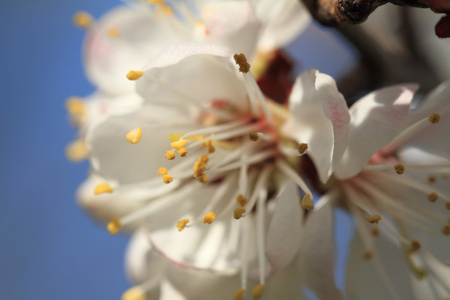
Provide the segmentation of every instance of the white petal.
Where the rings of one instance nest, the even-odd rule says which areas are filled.
[[[300,246],[302,221],[303,217],[303,212],[300,205],[300,199],[297,186],[290,181],[278,197],[272,219],[269,226],[266,243],[266,256],[274,274],[287,266],[297,254]]]
[[[284,134],[294,139],[299,143],[308,143],[308,154],[312,159],[318,171],[320,180],[325,183],[333,171],[344,151],[347,141],[347,131],[349,120],[349,116],[347,106],[343,97],[337,90],[334,80],[330,77],[315,70],[311,70],[297,79],[289,100],[291,115],[290,119],[284,124],[282,129]]]
[[[370,159],[373,155],[387,145],[396,136],[404,129],[408,115],[410,103],[417,88],[417,85],[397,85],[376,91],[362,98],[353,105],[350,110],[351,120],[348,146],[335,173],[342,179],[351,177],[357,174]]]
[[[334,230],[333,223],[333,217],[331,207],[331,202],[327,201],[320,209],[312,212],[307,218],[304,230],[300,252],[299,266],[302,271],[302,282],[317,295],[319,299],[342,299],[341,293],[336,287],[334,279],[334,253],[333,234]]]
[[[84,60],[86,72],[88,77],[94,85],[98,86],[100,90],[110,93],[128,93],[134,90],[134,82],[129,81],[126,76],[129,70],[138,69],[163,48],[175,43],[185,42],[184,37],[172,25],[169,18],[159,18],[150,10],[140,7],[123,6],[112,10],[104,16],[89,30],[84,46]],[[118,37],[111,37],[108,32],[112,29],[117,29]]]

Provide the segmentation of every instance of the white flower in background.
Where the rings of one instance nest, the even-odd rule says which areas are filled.
[[[313,151],[330,153],[316,155],[328,158],[320,165],[323,172],[330,175],[335,157],[331,155],[340,143],[335,134],[348,118],[345,100],[339,99],[315,100],[321,103],[308,110],[295,112],[295,117],[304,122],[295,129],[310,133],[299,142],[294,142],[283,135],[281,129],[287,116],[287,110],[265,98],[257,85],[244,55],[235,55],[236,64],[231,58],[228,49],[213,45],[185,45],[171,48],[157,57],[140,72],[137,81],[137,90],[144,100],[136,110],[126,114],[110,114],[90,129],[87,138],[91,154],[93,173],[104,181],[91,190],[84,189],[80,198],[104,197],[130,201],[131,212],[115,216],[108,225],[109,232],[114,233],[135,223],[146,223],[152,248],[174,263],[185,268],[204,269],[226,276],[237,276],[241,278],[239,294],[247,290],[247,280],[259,283],[251,290],[257,300],[265,289],[266,278],[281,272],[298,255],[301,242],[305,252],[302,257],[302,270],[314,269],[313,274],[304,275],[304,283],[318,294],[340,297],[333,281],[331,235],[315,235],[323,229],[317,223],[331,231],[327,222],[331,219],[330,210],[323,209],[323,217],[306,223],[309,234],[302,231],[303,213],[300,204],[307,210],[314,207],[311,191],[296,171],[302,155]],[[303,99],[304,81],[301,77],[294,86],[290,102],[305,101],[309,103],[314,99]],[[328,94],[335,87],[328,76],[312,71],[321,81],[318,85],[321,92]],[[316,147],[315,140],[318,134],[335,141]],[[311,113],[329,125],[316,127],[315,119],[308,123]],[[297,186],[305,192],[301,202]],[[110,209],[105,204],[104,213]],[[327,247],[316,249],[325,243]],[[326,282],[327,289],[320,283]]]
[[[337,165],[331,191],[320,200],[325,203],[334,202],[347,208],[355,219],[357,228],[348,265],[346,287],[348,299],[442,299],[450,295],[449,267],[450,231],[450,187],[449,183],[450,165],[450,143],[448,138],[450,121],[450,82],[446,82],[428,95],[417,110],[410,112],[410,103],[416,87],[411,85],[389,87],[372,93],[355,103],[350,109],[350,121],[347,133],[348,142],[341,159]],[[337,90],[328,97],[341,97]]]

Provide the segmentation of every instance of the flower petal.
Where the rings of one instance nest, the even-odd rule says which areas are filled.
[[[336,170],[336,174],[343,179],[351,177],[357,174],[370,159],[373,155],[387,145],[396,136],[404,129],[408,116],[410,103],[417,88],[417,85],[396,85],[373,92],[356,102],[350,109],[351,121],[349,135],[349,142],[339,166]]]
[[[312,159],[318,171],[320,180],[325,183],[333,171],[345,149],[347,141],[347,135],[349,119],[349,114],[345,100],[339,92],[333,79],[327,75],[319,73],[315,70],[311,70],[297,79],[290,96],[289,101],[291,116],[283,126],[283,133],[300,143],[307,143],[309,147],[308,154]]]

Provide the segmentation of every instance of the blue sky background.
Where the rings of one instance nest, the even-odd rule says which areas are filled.
[[[74,197],[76,189],[86,176],[88,164],[84,163],[75,165],[67,161],[64,155],[64,148],[75,134],[75,130],[68,125],[64,102],[67,97],[73,95],[86,95],[92,92],[93,88],[84,77],[81,60],[81,46],[84,32],[72,25],[72,15],[79,10],[87,10],[97,17],[120,2],[108,0],[0,0],[0,213],[0,299],[14,300],[33,299],[119,299],[122,292],[129,287],[123,271],[123,256],[127,240],[120,236],[111,236],[102,228],[97,227],[76,205]],[[289,50],[297,57],[301,57],[305,68],[317,67],[322,71],[335,75],[343,71],[351,59],[349,52],[334,40],[330,40],[327,33],[317,29],[310,29]],[[349,238],[340,227],[339,241],[342,245]],[[339,214],[338,226],[348,226],[348,219]],[[343,279],[340,275],[338,279],[342,287]]]

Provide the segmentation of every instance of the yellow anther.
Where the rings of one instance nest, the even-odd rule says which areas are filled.
[[[435,183],[436,181],[436,177],[435,177],[431,175],[427,178],[427,181],[430,183]]]
[[[429,117],[428,121],[429,119],[429,123],[430,121],[433,125],[434,124],[438,123],[441,117],[440,114],[436,113],[432,113]]]
[[[245,55],[241,53],[242,54],[235,54],[234,57],[235,62],[239,65],[239,71],[243,73],[248,73],[250,69],[250,65],[247,61],[247,59]]]
[[[205,142],[201,144],[202,146],[206,147],[206,148],[208,152],[208,153],[212,153],[215,152],[215,148],[212,144],[212,141],[210,140],[206,140]]]
[[[444,235],[450,235],[450,225],[447,225],[443,227],[442,232]]]
[[[204,155],[202,155],[196,162],[194,165],[193,170],[194,168],[194,177],[201,177],[206,168],[207,163],[209,159],[208,156]]]
[[[210,224],[217,218],[216,214],[212,212],[208,212],[203,218],[203,223],[205,224],[207,224],[205,223]]]
[[[244,298],[244,294],[245,296],[246,290],[244,289],[240,289],[237,291],[236,292],[234,296],[234,300],[243,300]]]
[[[171,142],[175,142],[180,140],[180,138],[185,134],[181,133],[179,134],[169,134],[169,138]]]
[[[234,209],[234,218],[237,220],[241,218],[246,211],[246,209],[242,207],[239,207]]]
[[[182,148],[177,151],[177,152],[179,156],[184,157],[188,154],[188,151],[184,148]]]
[[[308,210],[312,210],[314,208],[314,204],[310,194],[306,194],[302,199],[301,204],[304,209]]]
[[[237,203],[242,207],[244,207],[248,202],[249,201],[248,198],[247,198],[241,194],[239,194],[236,199]]]
[[[111,193],[113,192],[113,188],[107,183],[102,183],[97,185],[94,191],[94,194],[97,195],[105,193]]]
[[[174,151],[170,150],[166,151],[165,157],[166,159],[171,160],[175,159],[176,156],[175,155]]]
[[[162,175],[166,175],[168,172],[166,168],[162,167],[158,169],[158,174]]]
[[[154,4],[160,9],[167,15],[172,15],[173,13],[173,12],[172,8],[165,3],[164,0],[148,0],[148,2]]]
[[[447,201],[445,204],[447,210],[450,210],[450,202]]]
[[[67,159],[73,162],[78,162],[83,160],[87,158],[89,153],[89,150],[87,145],[86,142],[82,141],[83,140],[79,140],[71,143],[66,147],[66,155]]]
[[[379,234],[379,230],[377,226],[374,226],[371,230],[372,235],[374,236],[378,236]]]
[[[438,196],[437,193],[433,192],[428,195],[428,200],[431,202],[436,202],[438,200]]]
[[[381,220],[382,220],[382,217],[379,215],[370,215],[365,217],[368,222],[372,224],[377,223]]]
[[[197,181],[204,184],[207,183],[208,179],[208,175],[206,174],[204,174],[198,177],[196,177]]]
[[[129,289],[123,294],[121,300],[145,300],[146,298],[145,292],[141,287],[137,286]]]
[[[142,128],[140,127],[136,127],[138,128],[133,129],[127,133],[126,138],[126,140],[132,144],[136,144],[141,140],[142,136]]]
[[[254,300],[256,300],[262,298],[265,288],[266,287],[265,284],[262,284],[255,286],[252,291],[252,296]]]
[[[301,143],[298,147],[297,149],[300,154],[302,155],[306,152],[308,148],[308,144],[306,143]]]
[[[188,140],[181,140],[173,142],[170,144],[173,149],[178,149],[182,148],[186,146],[188,142]]]
[[[116,27],[112,27],[108,29],[108,34],[111,38],[115,38],[119,36],[119,31]]]
[[[412,251],[416,251],[420,249],[421,247],[421,246],[420,242],[416,240],[412,240],[411,243],[411,245],[410,250]]]
[[[142,71],[136,71],[132,70],[128,72],[126,76],[129,80],[136,80],[143,76],[144,72]]]
[[[115,235],[117,233],[121,230],[121,227],[120,220],[116,217],[112,219],[111,220],[107,225],[107,228],[109,232],[111,235]]]
[[[73,23],[77,26],[81,28],[86,29],[90,27],[93,21],[93,16],[88,13],[84,11],[80,11],[76,13],[75,13],[73,17]]]
[[[402,164],[398,164],[394,166],[394,168],[396,172],[396,173],[400,175],[404,173],[405,169],[404,165]]]
[[[253,142],[257,142],[259,139],[259,135],[257,133],[251,132],[249,133],[248,134],[249,141],[250,139]]]
[[[166,184],[171,183],[173,181],[173,177],[169,174],[166,174],[162,176],[163,182]]]
[[[177,222],[177,228],[180,232],[185,228],[187,224],[190,220],[186,218],[186,219],[181,220]]]
[[[367,251],[363,254],[365,255],[363,256],[365,260],[370,260],[373,256],[373,252],[371,251]]]
[[[76,97],[69,97],[66,101],[65,106],[68,112],[73,115],[78,117],[82,117],[85,113],[86,111],[85,104],[82,98]]]

